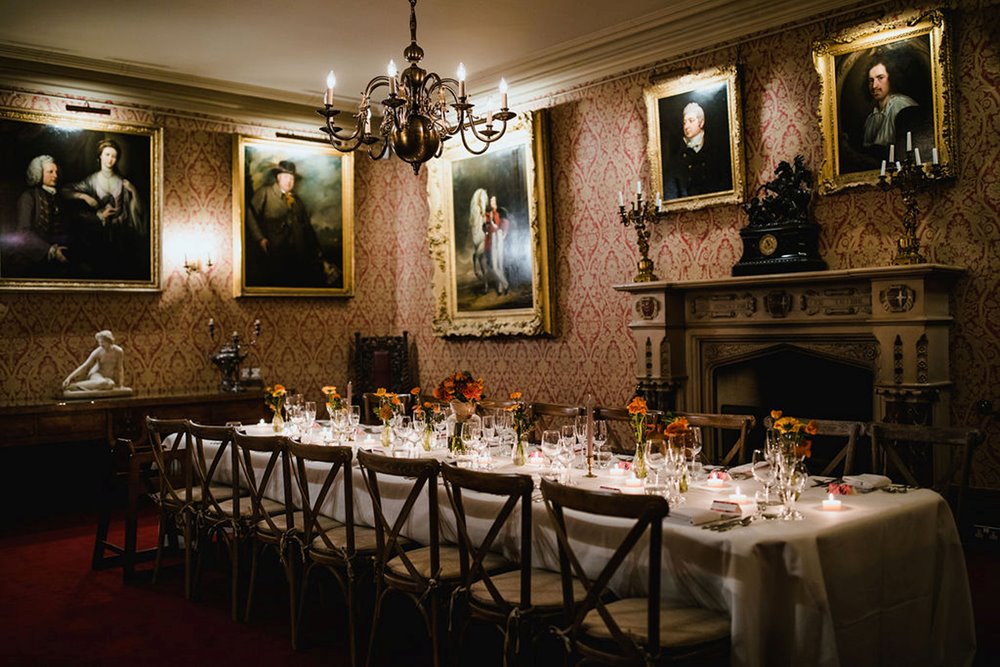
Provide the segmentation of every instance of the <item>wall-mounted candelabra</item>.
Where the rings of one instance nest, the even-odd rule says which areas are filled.
[[[631,202],[628,210],[626,210],[623,192],[619,192],[619,213],[621,223],[626,227],[633,226],[636,231],[639,250],[641,257],[637,264],[638,272],[634,278],[634,282],[646,282],[660,280],[653,272],[654,265],[652,260],[648,257],[649,248],[650,226],[659,222],[662,206],[661,195],[657,193],[654,205],[643,199],[641,183],[637,183],[635,201]]]
[[[897,240],[897,252],[892,261],[892,265],[906,265],[926,263],[927,259],[921,253],[916,233],[919,214],[918,193],[929,188],[931,184],[941,180],[944,176],[938,161],[937,147],[932,148],[930,165],[923,164],[919,150],[912,148],[912,136],[908,131],[906,139],[906,149],[902,162],[895,160],[895,146],[890,144],[888,160],[883,161],[880,169],[879,184],[883,192],[898,187],[906,209],[903,219],[904,235]]]
[[[234,331],[228,344],[223,344],[221,348],[209,357],[219,370],[221,374],[220,391],[225,392],[239,392],[243,390],[240,380],[240,365],[249,353],[241,347],[239,334]],[[259,319],[254,321],[252,326],[253,336],[247,347],[254,347],[259,337],[261,330],[261,323]],[[210,337],[215,344],[215,326],[214,319],[209,319],[208,325]]]

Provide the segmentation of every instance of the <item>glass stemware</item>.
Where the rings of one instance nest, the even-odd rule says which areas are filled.
[[[317,411],[317,405],[315,401],[305,401],[303,408],[303,427],[307,433],[311,430],[314,423],[315,423]]]
[[[543,454],[549,461],[550,470],[554,471],[558,462],[558,456],[560,449],[560,435],[559,431],[551,430],[545,430],[542,435],[541,444],[541,449]]]

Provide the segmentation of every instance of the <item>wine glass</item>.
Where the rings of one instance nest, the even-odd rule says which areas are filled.
[[[496,417],[492,414],[487,414],[482,417],[483,438],[490,439],[494,437],[496,432]]]
[[[317,409],[317,405],[315,401],[305,401],[303,408],[303,425],[306,431],[306,432],[310,431],[316,419]]]
[[[585,416],[579,415],[575,417],[574,424],[575,437],[577,442],[578,447],[582,448],[586,446],[587,438],[587,428],[588,418]]]
[[[593,421],[594,460],[599,469],[604,469],[610,463],[611,457],[610,452],[606,457],[602,450],[608,439],[608,426],[606,421],[603,420]]]
[[[572,467],[576,454],[576,442],[575,433],[569,437],[562,437],[561,444],[557,457],[564,470],[564,478],[563,483],[569,485],[573,485],[573,476]],[[572,429],[573,427],[567,427]]]
[[[352,405],[347,415],[349,427],[350,427],[352,439],[356,433],[356,429],[360,423],[361,413],[361,407],[356,405]]]
[[[542,452],[550,462],[550,470],[553,469],[558,462],[557,458],[560,450],[560,435],[559,431],[551,430],[545,430],[542,435],[541,444],[541,448]]]
[[[806,485],[809,475],[808,470],[803,461],[798,461],[790,465],[786,481],[785,498],[785,510],[782,518],[785,520],[802,520],[802,513],[795,509],[795,504]]]
[[[644,446],[645,452],[645,461],[647,468],[654,472],[654,485],[659,487],[659,481],[660,471],[664,469],[667,463],[666,458],[668,451],[667,443],[663,440],[659,440],[647,439]]]

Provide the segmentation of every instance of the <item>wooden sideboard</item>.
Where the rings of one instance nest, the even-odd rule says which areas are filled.
[[[0,446],[18,446],[105,441],[111,449],[119,438],[134,440],[144,438],[144,420],[146,416],[165,418],[186,418],[204,424],[224,424],[229,421],[253,423],[266,416],[262,391],[248,392],[153,396],[139,396],[91,400],[65,400],[39,404],[0,407]]]

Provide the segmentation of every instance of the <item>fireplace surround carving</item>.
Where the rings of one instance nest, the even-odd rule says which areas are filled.
[[[954,283],[964,274],[964,268],[935,264],[924,264],[689,281],[632,283],[614,286],[632,300],[630,329],[636,345],[636,389],[658,408],[708,412],[720,410],[714,399],[713,371],[723,364],[786,347],[872,370],[872,414],[876,420],[947,425],[952,382],[949,359],[950,315],[949,296]]]

